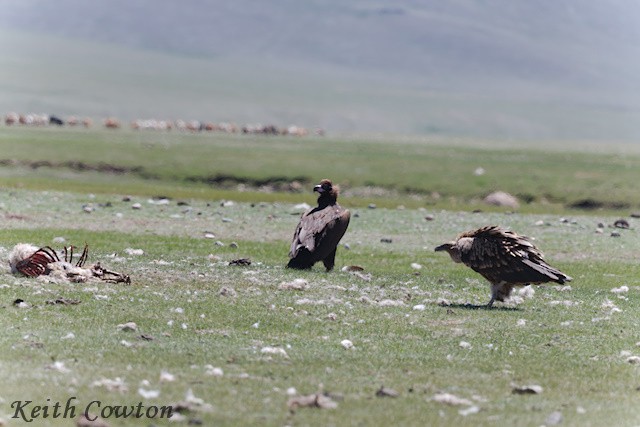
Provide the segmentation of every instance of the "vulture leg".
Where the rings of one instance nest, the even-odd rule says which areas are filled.
[[[499,301],[504,302],[510,295],[513,288],[513,285],[503,282],[498,284],[491,284],[491,299],[487,306],[491,307],[495,301]]]
[[[326,269],[326,271],[330,271],[333,269],[335,262],[335,257],[337,249],[336,247],[323,261],[323,263]]]

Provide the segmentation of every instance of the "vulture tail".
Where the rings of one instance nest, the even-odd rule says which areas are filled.
[[[563,284],[572,280],[573,278],[552,267],[545,263],[535,263],[529,260],[523,260],[524,263],[533,269],[546,276],[552,281],[557,282],[555,283]]]

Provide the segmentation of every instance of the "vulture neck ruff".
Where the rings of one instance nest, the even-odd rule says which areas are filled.
[[[318,205],[321,209],[322,208],[329,206],[334,205],[337,203],[337,190],[334,188],[329,192],[320,193],[320,195],[317,200]]]

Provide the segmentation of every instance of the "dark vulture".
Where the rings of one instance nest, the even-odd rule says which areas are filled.
[[[491,298],[487,306],[492,307],[494,301],[504,301],[510,294],[514,286],[521,286],[551,282],[562,284],[572,280],[571,277],[545,263],[543,254],[533,245],[529,238],[501,228],[497,226],[488,226],[476,230],[463,233],[454,241],[443,244],[435,248],[435,251],[447,251],[454,262],[463,263],[481,275],[491,283]]]
[[[318,206],[307,211],[303,214],[293,236],[289,254],[290,260],[286,267],[300,269],[309,269],[317,262],[322,261],[328,272],[334,267],[337,246],[347,229],[350,219],[350,212],[340,206],[337,202],[339,190],[337,186],[332,185],[331,180],[324,179],[312,190],[319,193]]]

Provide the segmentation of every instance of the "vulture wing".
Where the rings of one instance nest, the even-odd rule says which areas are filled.
[[[316,208],[308,211],[303,214],[294,234],[290,250],[289,257],[293,259],[297,259],[306,266],[310,267],[314,263],[323,259],[333,252],[346,231],[350,220],[350,212],[337,205],[328,206],[323,209]]]
[[[563,283],[572,279],[563,273],[547,264],[544,260],[543,254],[534,246],[528,238],[495,226],[489,226],[460,236],[458,242],[462,243],[461,254],[461,261],[495,285],[503,282],[511,284],[535,284],[549,282]]]

